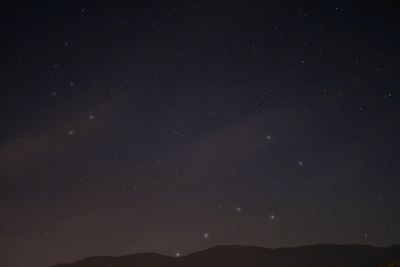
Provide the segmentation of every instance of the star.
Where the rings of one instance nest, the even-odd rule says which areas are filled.
[[[271,140],[271,136],[269,135],[265,137],[266,141],[270,141]]]
[[[92,114],[89,115],[89,120],[94,120],[95,118],[96,117]]]
[[[71,136],[75,135],[75,131],[74,130],[70,130],[69,129],[68,134]]]
[[[299,167],[301,167],[305,164],[304,163],[303,161],[299,161],[298,164]]]
[[[277,217],[273,214],[272,214],[269,216],[271,220],[277,219],[275,218]]]
[[[181,255],[181,253],[180,252],[176,252],[175,255],[175,257],[180,257]]]
[[[237,207],[235,208],[236,212],[241,212],[242,210],[242,208],[241,207]]]
[[[207,233],[203,233],[203,237],[204,239],[208,239],[209,238],[209,234],[206,232]]]
[[[389,94],[385,94],[384,97],[387,98],[391,97],[392,96],[391,93],[387,93]]]

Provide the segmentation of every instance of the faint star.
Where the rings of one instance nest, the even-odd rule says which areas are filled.
[[[96,117],[92,114],[89,115],[89,120],[94,120],[95,118]]]
[[[270,217],[271,220],[273,220],[277,217],[273,214],[271,214]]]
[[[271,139],[271,136],[269,135],[264,138],[268,141],[272,140]]]
[[[176,252],[175,255],[176,257],[180,257],[181,255],[181,253],[180,252]]]
[[[236,212],[241,212],[242,210],[242,208],[240,207],[236,207],[235,211],[236,209]]]
[[[301,167],[305,164],[304,163],[303,161],[299,161],[298,164],[299,167]]]
[[[207,233],[203,233],[203,238],[208,239],[209,238],[209,234]]]
[[[73,130],[69,130],[68,134],[71,136],[75,135],[75,131]]]

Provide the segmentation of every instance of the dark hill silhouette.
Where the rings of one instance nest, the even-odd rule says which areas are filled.
[[[313,245],[300,247],[286,248],[270,249],[258,247],[242,246],[219,246],[177,258],[170,257],[152,253],[146,253],[117,257],[96,257],[88,258],[73,264],[61,264],[53,267],[378,267],[384,264],[400,260],[400,246],[382,247],[376,247],[365,245]]]

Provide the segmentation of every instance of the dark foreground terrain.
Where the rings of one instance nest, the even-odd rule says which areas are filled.
[[[262,267],[352,267],[379,267],[380,265],[395,261],[400,260],[400,245],[382,248],[363,245],[313,245],[309,246],[290,248],[269,249],[257,247],[239,246],[220,246],[209,249],[178,258],[174,258],[152,253],[147,253],[116,257],[93,257],[71,264],[61,264],[53,267]]]

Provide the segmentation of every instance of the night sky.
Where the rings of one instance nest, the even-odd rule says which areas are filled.
[[[220,244],[234,244],[280,247],[325,243],[355,243],[386,246],[400,242],[399,118],[400,62],[400,7],[397,1],[375,1],[368,4],[328,1],[219,1],[138,1],[83,4],[78,1],[31,1],[1,4],[0,184],[0,267],[36,267],[75,261],[93,255],[121,255],[142,252],[157,252],[172,256],[183,255]]]

